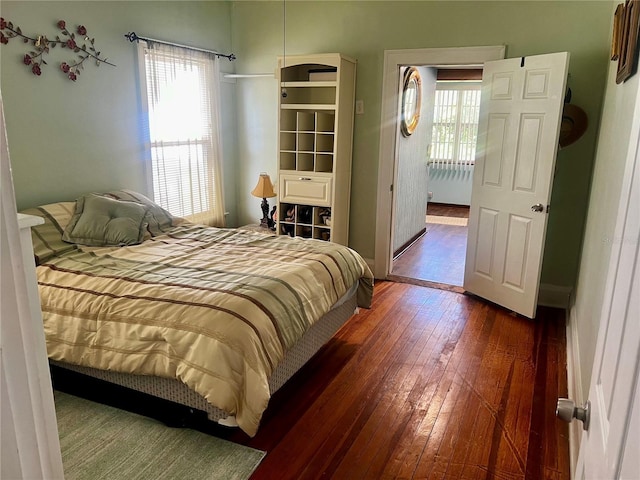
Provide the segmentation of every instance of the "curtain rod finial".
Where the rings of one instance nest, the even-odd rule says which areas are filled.
[[[135,41],[139,38],[135,32],[130,32],[126,34],[123,36],[126,38],[131,42],[133,42]]]

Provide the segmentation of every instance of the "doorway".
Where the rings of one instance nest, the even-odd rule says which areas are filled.
[[[395,154],[397,147],[396,137],[398,122],[398,113],[399,69],[404,66],[415,65],[429,65],[441,68],[460,68],[481,67],[485,62],[504,58],[505,46],[490,46],[488,47],[440,48],[408,50],[393,50],[385,51],[380,146],[380,155],[378,177],[377,212],[374,271],[376,278],[388,278],[392,270],[393,262],[393,214],[395,206],[393,191],[396,178]]]
[[[462,287],[463,282],[468,230],[467,223],[469,212],[469,206],[429,203],[427,209],[425,233],[405,249],[394,256],[392,270],[389,278],[398,281],[422,284],[426,282],[443,286]]]
[[[429,66],[436,78],[435,89],[430,96],[426,94],[422,108],[431,111],[423,116],[428,139],[427,159],[428,171],[421,189],[406,192],[404,183],[399,180],[408,176],[403,171],[411,163],[424,164],[422,155],[412,158],[402,158],[402,148],[398,148],[396,195],[406,203],[421,205],[426,204],[426,221],[422,211],[422,230],[399,249],[395,247],[397,243],[397,223],[403,221],[403,211],[395,210],[394,221],[394,251],[390,279],[413,283],[427,282],[443,286],[463,287],[468,227],[467,225],[475,160],[480,104],[480,95],[482,80],[482,68],[460,68]],[[397,138],[396,142],[402,145],[404,138]]]

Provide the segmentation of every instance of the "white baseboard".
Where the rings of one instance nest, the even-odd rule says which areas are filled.
[[[572,287],[568,286],[562,286],[550,284],[540,284],[538,298],[538,305],[543,306],[567,309],[569,309],[570,303],[570,299],[572,292]]]
[[[579,339],[577,329],[578,324],[577,312],[575,306],[567,310],[566,329],[567,374],[568,392],[568,398],[572,399],[578,405],[584,405],[584,400],[582,384]],[[575,468],[577,464],[580,441],[582,434],[582,422],[573,421],[569,425],[569,437],[570,457],[571,479],[574,479]]]

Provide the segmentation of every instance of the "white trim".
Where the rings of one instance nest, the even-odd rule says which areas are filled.
[[[376,278],[387,278],[392,261],[391,243],[393,202],[394,198],[391,191],[394,175],[396,159],[396,138],[398,113],[399,67],[412,65],[451,66],[483,65],[486,61],[504,59],[506,46],[484,46],[480,47],[431,48],[404,50],[385,50],[382,89],[381,127],[379,153],[375,247],[375,263],[374,274]]]
[[[597,387],[602,370],[603,357],[607,343],[611,342],[607,334],[612,325],[619,325],[624,320],[631,319],[628,311],[630,300],[636,292],[629,290],[625,299],[620,293],[632,285],[631,272],[639,263],[637,256],[634,264],[624,262],[637,255],[640,230],[636,215],[637,197],[640,187],[638,183],[638,174],[640,167],[640,83],[635,88],[635,104],[625,161],[624,173],[616,210],[616,220],[613,236],[614,241],[609,260],[602,304],[589,388],[587,395],[594,404],[591,431],[582,431],[575,476],[580,479],[594,474],[591,470],[596,464],[607,465],[608,472],[619,471],[625,457],[637,459],[637,446],[626,442],[629,432],[620,435],[622,416],[617,412],[609,414],[598,410],[605,407],[612,407],[613,397],[619,397],[624,394],[618,391],[605,392],[612,396],[609,402],[605,402],[600,396]],[[604,445],[599,446],[597,454],[610,454],[606,457],[593,459],[594,448],[588,446],[604,433],[599,416],[607,416],[607,425],[606,452],[600,450]],[[628,385],[639,381],[637,367],[634,371],[616,372],[618,383]],[[631,396],[626,414],[628,421],[632,416],[634,388],[624,392]],[[621,305],[615,301],[626,303],[625,319],[616,317],[623,309],[613,307]],[[622,347],[630,348],[621,341],[619,354],[622,354]],[[633,471],[637,473],[640,469],[636,464]],[[619,88],[610,84],[606,88]],[[626,478],[636,478],[637,474],[632,477],[627,474]]]
[[[537,304],[541,306],[568,309],[570,305],[570,300],[572,292],[572,287],[568,286],[562,286],[550,284],[544,284],[544,283],[539,286],[538,300]]]
[[[577,317],[577,309],[574,307],[567,311],[566,320],[566,341],[568,398],[573,399],[577,405],[584,405],[584,400],[580,355],[579,339],[578,330],[579,321]],[[570,478],[573,479],[575,475],[575,468],[577,464],[579,450],[582,433],[582,424],[579,422],[570,422],[569,427],[570,471]]]
[[[0,94],[0,245],[1,282],[0,333],[0,384],[1,392],[0,419],[2,434],[0,440],[0,475],[4,478],[31,478],[60,479],[64,477],[54,402],[45,341],[30,230],[30,226],[37,225],[41,220],[22,216],[18,219],[8,151],[2,99]]]

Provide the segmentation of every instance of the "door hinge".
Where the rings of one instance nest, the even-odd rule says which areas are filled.
[[[546,213],[549,213],[550,209],[550,205],[549,203],[546,207]]]
[[[521,64],[520,66],[521,68],[525,66],[525,57],[521,57]]]
[[[390,186],[390,191],[393,192],[393,187],[394,187],[392,183]]]

